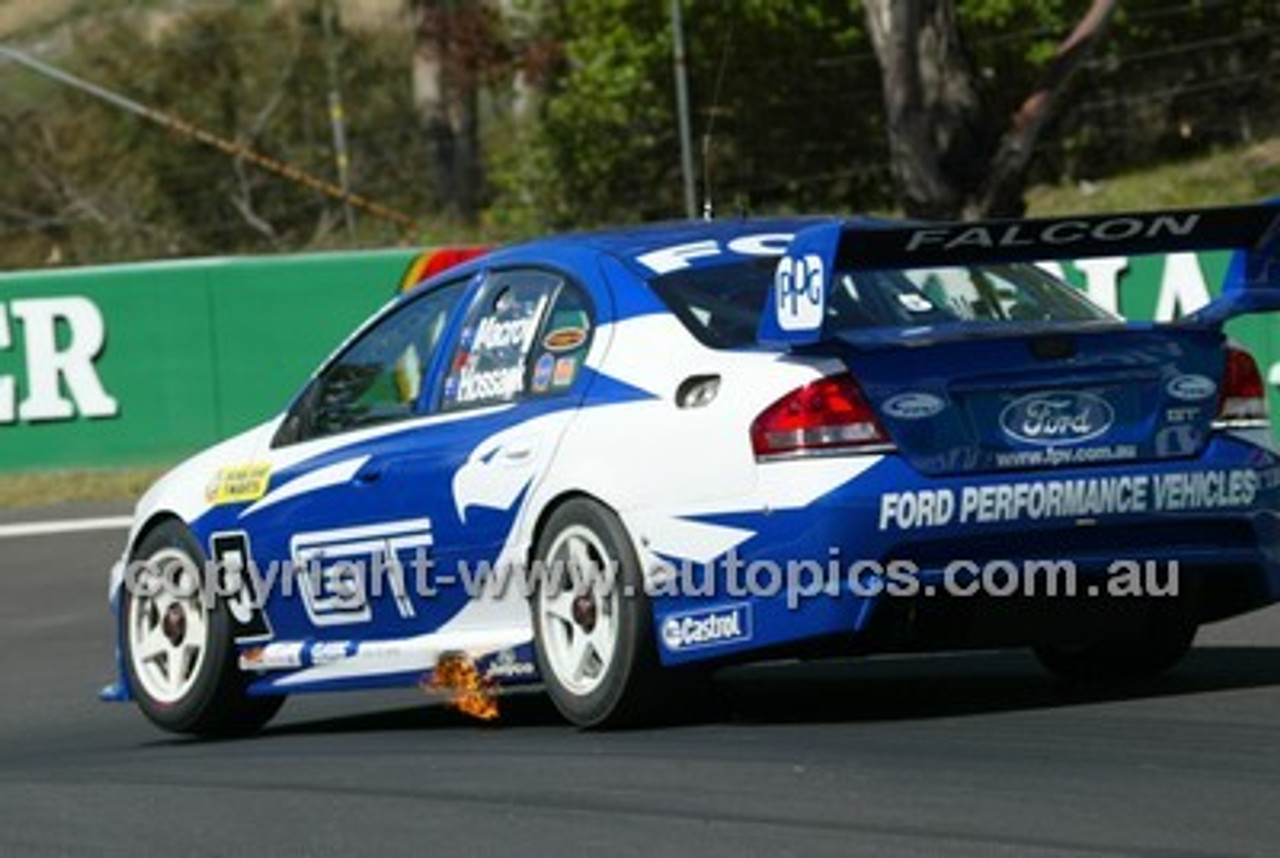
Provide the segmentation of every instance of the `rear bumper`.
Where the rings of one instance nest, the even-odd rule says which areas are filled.
[[[699,517],[700,521],[751,530],[752,536],[699,572],[715,582],[696,594],[660,595],[653,600],[658,648],[664,664],[758,656],[803,645],[869,651],[1028,645],[1078,639],[1134,628],[1152,614],[1170,614],[1198,624],[1241,614],[1280,600],[1280,468],[1273,452],[1238,439],[1222,436],[1199,459],[1155,464],[926,478],[895,456],[886,456],[870,470],[802,509]],[[960,595],[946,585],[949,575],[996,567],[1002,572],[1025,577],[1029,560],[1070,565],[1075,585],[1049,594],[1003,576],[998,596],[966,579]],[[873,593],[850,584],[850,570],[859,564],[876,575],[893,568],[911,570],[917,586]],[[730,633],[696,647],[671,634],[671,617],[712,620],[719,611]],[[1082,485],[1094,500],[1044,509],[1025,500],[1053,485],[1075,498]],[[1164,586],[1112,589],[1107,580],[1136,569]],[[806,563],[824,569],[824,586],[815,589],[812,577],[789,572]],[[781,586],[749,589],[753,564],[758,584],[774,569]],[[896,515],[895,504],[917,505],[912,515]],[[1118,499],[1113,493],[1121,479],[1126,481]],[[1017,485],[1021,502],[1011,499]]]
[[[996,597],[983,594],[958,598],[945,593],[929,598],[881,599],[850,642],[857,649],[870,652],[923,651],[1087,643],[1094,640],[1138,637],[1158,619],[1197,626],[1245,613],[1279,601],[1280,569],[1255,558],[1255,562],[1239,562],[1239,556],[1221,561],[1177,562],[1176,589],[1156,595],[1112,596],[1105,591],[1105,570],[1093,576],[1082,574],[1082,588],[1073,594]],[[1168,565],[1160,561],[1144,561],[1160,580],[1162,588],[1172,582]]]

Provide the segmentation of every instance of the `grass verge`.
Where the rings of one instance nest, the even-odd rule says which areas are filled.
[[[1035,216],[1144,210],[1166,208],[1186,208],[1247,203],[1280,195],[1280,137],[1249,146],[1225,150],[1180,162],[1174,162],[1098,181],[1034,187],[1028,191],[1028,213]]]
[[[0,508],[35,506],[77,501],[134,501],[167,469],[162,467],[34,472],[24,472],[0,475]]]

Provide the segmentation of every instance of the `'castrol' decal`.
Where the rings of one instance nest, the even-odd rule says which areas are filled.
[[[750,604],[737,604],[716,608],[711,608],[669,616],[661,623],[660,636],[665,648],[674,652],[731,644],[749,640],[752,635]]]

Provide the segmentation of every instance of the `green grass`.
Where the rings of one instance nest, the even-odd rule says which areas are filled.
[[[143,468],[78,470],[0,474],[0,508],[39,506],[72,501],[135,501],[165,469],[160,467]]]
[[[1079,213],[1093,213],[1247,203],[1280,195],[1280,137],[1250,146],[1219,151],[1207,156],[1167,164],[1095,182],[1033,187],[1028,194],[1028,214],[1039,216]]]
[[[0,37],[27,36],[51,26],[63,23],[75,12],[76,3],[71,0],[42,0],[34,3],[29,0],[0,0]]]

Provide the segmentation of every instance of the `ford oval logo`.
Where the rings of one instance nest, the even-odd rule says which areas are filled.
[[[1043,446],[1080,443],[1103,436],[1114,424],[1114,411],[1108,402],[1090,393],[1063,391],[1031,394],[1019,398],[1008,404],[1000,413],[1000,425],[1006,435],[1018,441]]]
[[[946,404],[943,399],[933,394],[924,392],[909,392],[896,395],[885,401],[882,406],[883,412],[891,417],[903,420],[915,420],[924,419],[935,416],[945,408]]]
[[[1191,402],[1204,400],[1213,396],[1217,391],[1217,384],[1211,379],[1202,375],[1188,374],[1172,378],[1166,385],[1166,391],[1171,397],[1183,401]]]

